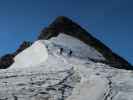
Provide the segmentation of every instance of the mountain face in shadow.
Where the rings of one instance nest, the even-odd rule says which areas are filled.
[[[96,61],[97,62],[103,62],[117,68],[132,69],[131,64],[127,61],[115,53],[108,47],[105,45],[99,40],[94,37],[88,32],[76,23],[72,21],[72,20],[68,18],[63,16],[58,16],[60,17],[57,17],[53,23],[52,23],[46,28],[44,28],[38,38],[39,39],[47,39],[47,40],[53,37],[57,37],[60,34],[66,34],[76,38],[82,41],[86,44],[93,47],[94,48],[102,54],[106,59],[106,61]],[[95,61],[95,59],[91,59],[93,60]]]

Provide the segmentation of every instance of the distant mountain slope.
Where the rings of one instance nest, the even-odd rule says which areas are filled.
[[[71,36],[77,38],[82,41],[88,45],[93,47],[103,55],[106,59],[106,63],[107,63],[114,67],[128,69],[133,69],[131,66],[133,66],[130,63],[115,53],[109,48],[100,41],[91,35],[84,29],[70,19],[66,17],[62,16],[58,17],[52,22],[54,23],[51,23],[48,27],[43,29],[39,37],[37,38],[40,39],[50,39],[50,38],[58,36],[60,34],[66,34]]]

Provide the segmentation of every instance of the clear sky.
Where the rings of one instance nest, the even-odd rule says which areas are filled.
[[[102,41],[116,52],[133,64],[133,0],[0,0],[0,55],[1,55],[15,51],[15,50],[23,40],[35,40],[42,28],[45,27],[51,22],[55,19],[55,17],[62,15],[70,17],[72,19],[77,22],[83,27],[87,30],[92,33],[93,36],[95,36]]]

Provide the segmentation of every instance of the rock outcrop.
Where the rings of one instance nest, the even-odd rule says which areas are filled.
[[[7,54],[3,56],[0,58],[0,69],[5,69],[9,67],[14,61],[13,57],[14,59],[14,55],[12,54]]]

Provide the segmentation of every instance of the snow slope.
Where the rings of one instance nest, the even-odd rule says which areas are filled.
[[[57,46],[59,47],[59,46],[64,48],[64,51],[69,52],[70,49],[71,51],[72,49],[73,53],[72,55],[77,57],[84,58],[89,58],[87,57],[94,59],[101,60],[105,60],[105,58],[96,50],[90,46],[89,46],[85,44],[81,41],[75,38],[65,34],[60,34],[56,37],[54,37],[49,40],[51,42]]]
[[[19,68],[17,67],[22,68],[23,68],[31,66],[37,66],[38,64],[42,64],[41,63],[46,61],[48,57],[48,53],[46,48],[43,42],[42,44],[41,41],[36,41],[33,45],[25,50],[19,54],[14,58],[15,62],[15,63],[12,64],[10,68]]]
[[[108,80],[106,78],[102,78],[98,76],[92,75],[92,76],[85,81],[84,81],[80,83],[75,87],[71,96],[67,98],[69,99],[66,100],[100,100],[104,99],[103,96],[104,98],[104,94],[108,89]]]

